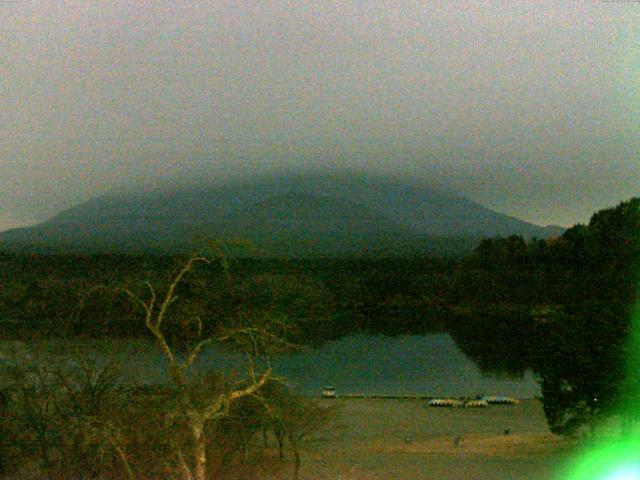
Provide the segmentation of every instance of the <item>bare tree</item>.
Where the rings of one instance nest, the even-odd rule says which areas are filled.
[[[126,288],[126,293],[143,307],[145,314],[145,325],[154,337],[162,351],[166,361],[170,378],[179,391],[185,392],[188,380],[186,374],[204,348],[215,341],[223,342],[234,341],[247,343],[250,348],[244,348],[248,361],[248,380],[242,384],[219,393],[203,402],[196,402],[187,395],[183,395],[180,411],[175,416],[185,419],[191,435],[190,450],[187,456],[180,449],[176,452],[181,478],[185,480],[202,480],[206,479],[207,465],[205,426],[228,416],[231,403],[241,398],[254,395],[270,381],[274,379],[270,366],[257,374],[254,367],[253,356],[262,350],[261,344],[278,338],[268,328],[252,326],[230,329],[220,328],[215,336],[203,336],[203,326],[199,317],[194,318],[197,324],[196,341],[193,345],[188,347],[185,355],[178,355],[167,339],[165,328],[165,322],[169,309],[177,300],[176,290],[178,286],[197,264],[209,264],[210,260],[202,256],[191,256],[171,280],[166,292],[159,294],[150,282],[146,282],[148,293],[145,299]],[[223,261],[223,266],[227,272],[227,263]]]
[[[269,422],[278,443],[280,458],[284,458],[284,440],[288,441],[294,460],[293,480],[298,480],[301,463],[301,453],[304,441],[306,437],[331,421],[335,417],[336,407],[321,407],[317,402],[303,398],[291,391],[280,383],[270,383],[266,388],[264,394],[260,398],[263,404],[268,422]]]

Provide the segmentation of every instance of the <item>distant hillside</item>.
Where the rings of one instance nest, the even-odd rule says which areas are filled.
[[[206,237],[239,238],[251,240],[264,255],[315,255],[439,253],[450,255],[469,251],[479,238],[515,234],[543,238],[559,234],[564,230],[558,227],[540,227],[488,209],[463,197],[409,182],[362,175],[294,175],[266,176],[223,184],[139,193],[97,197],[62,212],[37,226],[0,232],[0,240],[5,248],[45,251],[171,251],[192,249],[198,240]]]

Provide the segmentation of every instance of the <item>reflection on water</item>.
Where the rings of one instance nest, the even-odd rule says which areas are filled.
[[[320,348],[279,356],[271,361],[276,374],[286,377],[291,385],[306,395],[319,395],[323,386],[332,385],[336,387],[338,394],[354,393],[391,395],[396,394],[413,394],[439,396],[507,395],[522,398],[532,398],[539,394],[539,388],[530,372],[517,379],[483,375],[477,366],[462,353],[448,334],[433,334],[390,337],[359,335],[349,336],[326,344]],[[62,365],[75,357],[86,358],[99,366],[111,361],[121,363],[125,382],[158,383],[166,380],[164,359],[152,341],[103,340],[63,341],[59,340],[22,345],[19,350],[29,349],[33,357],[53,365]],[[230,371],[242,361],[242,356],[213,348],[203,353],[194,368],[201,371],[207,366]],[[6,353],[16,342],[1,342],[0,349]]]
[[[526,374],[520,379],[499,378],[483,376],[480,371],[457,347],[448,334],[434,334],[433,335],[388,337],[374,336],[350,336],[328,344],[319,350],[292,355],[274,362],[277,370],[287,377],[304,392],[319,392],[324,384],[334,385],[339,393],[392,394],[424,394],[434,396],[471,396],[479,394],[501,394],[530,399],[539,393],[539,388],[531,374]]]

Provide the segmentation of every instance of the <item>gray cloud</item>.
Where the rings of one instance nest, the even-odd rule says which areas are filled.
[[[640,193],[638,53],[640,5],[632,3],[531,1],[456,2],[440,1],[318,2],[314,1],[92,2],[62,0],[0,4],[1,55],[0,83],[0,229],[33,222],[84,199],[109,190],[178,179],[184,181],[209,176],[216,178],[283,168],[345,167],[431,178],[496,209],[542,224],[584,222],[592,211]]]

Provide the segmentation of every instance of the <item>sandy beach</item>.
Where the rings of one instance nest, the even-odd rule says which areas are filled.
[[[493,405],[486,408],[429,408],[425,400],[369,399],[335,399],[322,402],[339,404],[340,408],[334,423],[306,441],[299,479],[315,480],[416,479],[462,480],[553,479],[559,467],[569,454],[574,443],[549,433],[540,403],[536,400],[527,400],[515,405]],[[286,471],[281,471],[278,475],[267,478],[287,478]]]

